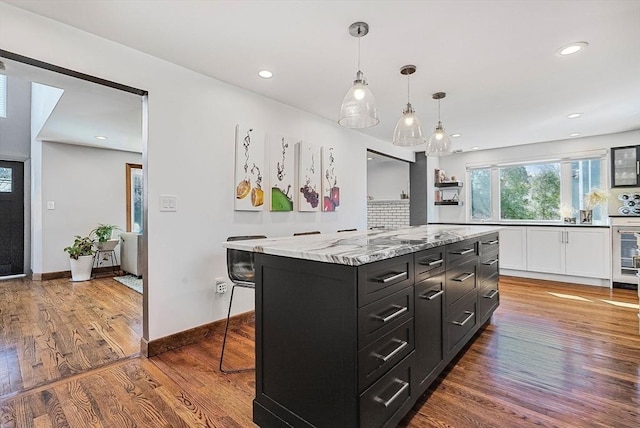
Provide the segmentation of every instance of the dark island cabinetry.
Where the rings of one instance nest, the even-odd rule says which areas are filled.
[[[451,360],[489,318],[498,305],[497,232],[371,263],[354,266],[256,253],[256,397],[254,401],[254,421],[262,427],[393,427],[399,422]]]

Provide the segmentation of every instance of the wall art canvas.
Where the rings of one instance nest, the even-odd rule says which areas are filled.
[[[265,170],[264,165],[264,133],[259,132],[253,127],[241,125],[236,125],[235,164],[235,201],[234,208],[238,211],[260,211],[264,209],[263,174]]]
[[[340,204],[340,191],[338,183],[338,178],[336,170],[336,164],[335,151],[333,147],[322,147],[322,211],[329,212],[333,212],[337,210]]]
[[[320,148],[305,142],[298,142],[298,193],[296,198],[298,201],[298,211],[320,211],[320,205],[321,177],[320,152]]]
[[[294,200],[296,192],[295,185],[295,173],[294,169],[295,151],[295,140],[291,138],[281,136],[269,137],[270,157],[269,166],[270,176],[270,197],[271,203],[270,207],[271,211],[285,212],[294,210]]]

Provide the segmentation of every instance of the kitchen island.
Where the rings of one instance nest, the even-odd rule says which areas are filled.
[[[395,426],[446,366],[491,316],[499,304],[498,285],[498,227],[428,225],[387,231],[379,230],[227,242],[224,247],[254,252],[256,264],[256,391],[253,419],[261,427],[370,427]]]

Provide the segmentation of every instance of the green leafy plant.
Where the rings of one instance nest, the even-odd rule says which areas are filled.
[[[91,231],[89,235],[95,239],[99,243],[105,242],[110,239],[112,235],[114,230],[120,230],[118,226],[107,224],[100,224]]]
[[[70,257],[76,260],[81,256],[92,256],[94,253],[93,247],[94,241],[90,236],[82,237],[77,235],[72,245],[64,248],[64,251],[69,253]]]

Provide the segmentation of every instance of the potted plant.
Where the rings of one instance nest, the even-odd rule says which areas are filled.
[[[103,251],[109,251],[113,250],[120,240],[117,238],[111,240],[114,230],[120,230],[118,226],[107,224],[100,224],[90,232],[89,236],[95,240],[95,245],[98,250]]]
[[[76,236],[72,245],[64,248],[65,252],[69,253],[70,261],[70,265],[72,277],[72,281],[85,281],[90,279],[94,259],[93,256],[95,252],[93,248],[94,240],[88,236],[83,237],[79,236]]]

